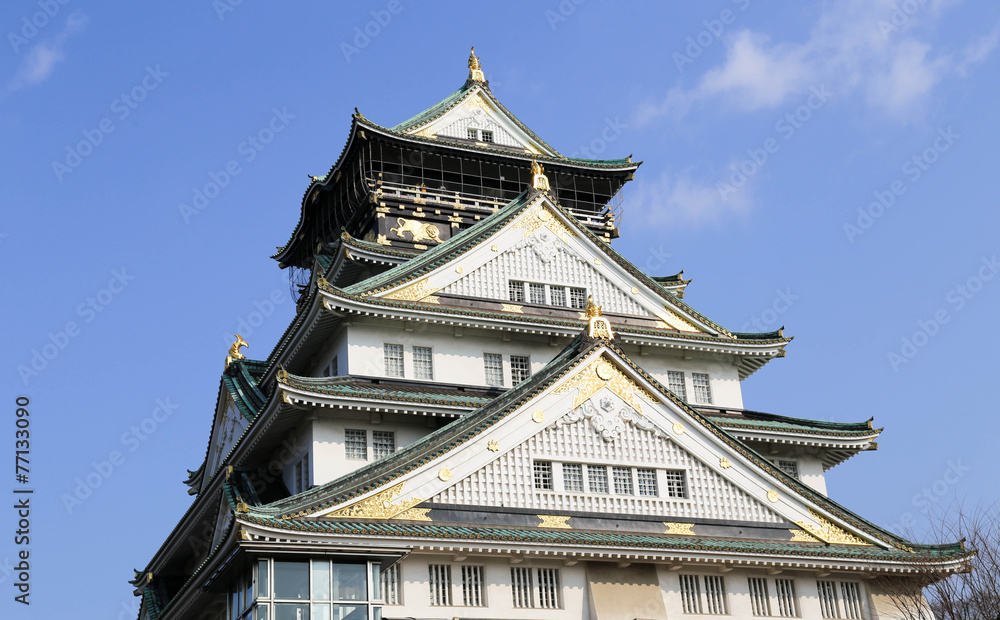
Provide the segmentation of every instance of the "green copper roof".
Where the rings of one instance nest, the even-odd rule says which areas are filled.
[[[283,383],[290,387],[324,395],[383,400],[476,408],[486,404],[501,394],[503,390],[482,390],[439,387],[423,384],[394,383],[381,380],[377,383],[349,376],[344,376],[325,378],[311,378],[289,374]]]
[[[729,415],[709,413],[703,414],[719,426],[740,429],[774,431],[839,436],[869,437],[879,435],[883,429],[874,429],[870,421],[849,423],[806,419],[790,417],[767,413],[752,411],[744,411],[739,415]]]

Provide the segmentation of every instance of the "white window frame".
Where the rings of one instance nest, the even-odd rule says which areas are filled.
[[[692,373],[692,381],[694,401],[699,404],[705,404],[709,405],[713,404],[713,399],[711,387],[711,376],[707,373]],[[704,380],[703,384],[699,383]]]
[[[484,352],[483,356],[484,364],[484,376],[486,385],[493,387],[504,387],[503,355],[499,353]],[[490,362],[499,363],[498,368]],[[491,375],[491,371],[499,373],[497,375]]]
[[[461,564],[462,590],[462,601],[464,606],[469,607],[486,607],[485,568],[483,565],[471,565]]]
[[[384,343],[383,350],[384,372],[387,377],[405,378],[405,360],[404,345],[395,343]],[[395,354],[398,350],[398,375],[396,372],[396,358]]]
[[[367,430],[361,429],[345,429],[344,436],[344,440],[345,460],[360,460],[367,461],[369,452],[368,449],[367,434]],[[352,433],[354,436],[354,445],[353,449],[358,449],[357,440],[359,437],[363,438],[363,445],[364,457],[352,456],[351,448],[349,448],[349,443],[348,438]]]
[[[776,459],[774,462],[776,467],[784,473],[798,480],[800,479],[800,475],[797,460],[787,459]]]
[[[532,470],[533,488],[538,491],[551,491],[555,489],[554,465],[552,461],[540,460],[535,460],[532,465]]]
[[[394,431],[372,430],[371,452],[373,459],[379,459],[390,455],[397,450],[396,435]],[[380,452],[384,452],[385,440],[387,438],[391,440],[391,449],[383,454]]]
[[[683,401],[687,402],[687,394],[685,374],[683,371],[667,371],[668,389],[676,395]]]
[[[433,347],[417,346],[412,347],[414,379],[421,380],[434,380]],[[426,355],[426,358],[422,357]]]
[[[670,469],[664,471],[664,479],[666,483],[664,487],[664,497],[676,499],[688,499],[690,492],[686,470],[678,470]],[[678,494],[678,485],[680,491]]]
[[[451,607],[453,602],[452,588],[453,584],[450,564],[428,564],[428,573],[429,605],[434,606]]]
[[[516,385],[525,380],[531,376],[531,360],[529,355],[510,355],[511,377],[511,386]],[[523,372],[523,377],[519,375]],[[523,368],[520,366],[523,362]]]

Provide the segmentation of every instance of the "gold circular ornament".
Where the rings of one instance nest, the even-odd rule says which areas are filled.
[[[602,264],[602,260],[599,258],[595,258],[594,260],[594,264],[596,265],[600,265]]]
[[[499,449],[499,442],[495,440],[492,440],[488,442],[488,450],[492,452],[497,452]]]
[[[680,435],[684,434],[685,428],[683,424],[679,422],[676,422],[672,425],[672,429],[675,434]]]
[[[491,247],[491,251],[495,252],[499,252],[499,248],[497,244],[493,244]]]
[[[631,291],[633,294],[638,294],[639,290],[638,287],[633,287],[632,286]]]
[[[602,362],[596,366],[596,373],[600,379],[605,381],[610,380],[613,375],[613,368],[611,364],[607,362]]]
[[[535,410],[532,415],[532,420],[537,423],[542,423],[545,417],[544,412],[540,410]]]
[[[774,490],[770,490],[767,494],[767,498],[770,502],[775,503],[776,503],[780,500],[778,493]]]
[[[547,209],[542,209],[539,213],[538,218],[543,221],[548,221],[552,219],[552,216]]]
[[[464,267],[460,265],[455,268],[455,272],[459,274],[462,274],[464,271]]]
[[[441,468],[438,473],[438,476],[441,481],[448,481],[452,478],[452,473],[449,469],[445,468]]]
[[[724,469],[728,469],[731,468],[731,462],[726,457],[722,457],[719,462],[720,466]]]

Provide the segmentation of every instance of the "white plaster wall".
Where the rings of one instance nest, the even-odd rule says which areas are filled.
[[[338,375],[344,375],[348,374],[349,353],[348,344],[348,330],[343,329],[331,337],[326,345],[310,364],[310,369],[307,374],[314,377],[325,376],[325,371],[332,358],[337,357],[338,361]]]
[[[827,493],[827,488],[825,480],[825,474],[821,460],[819,458],[811,456],[794,457],[798,464],[799,477],[802,482],[825,496]]]
[[[709,373],[713,406],[737,409],[743,409],[742,392],[737,368],[732,357],[724,355],[707,355],[693,352],[689,353],[690,359],[685,359],[683,352],[663,351],[651,348],[646,350],[649,354],[644,356],[637,350],[629,349],[625,351],[633,361],[665,386],[668,386],[667,371],[682,371],[685,375],[685,386],[689,402],[696,405],[701,403],[694,403],[694,389],[692,381],[692,373]]]

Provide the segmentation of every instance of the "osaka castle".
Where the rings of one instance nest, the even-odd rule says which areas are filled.
[[[919,608],[921,585],[965,569],[971,556],[961,543],[921,546],[887,531],[828,497],[825,474],[858,453],[875,451],[880,430],[870,420],[829,422],[754,410],[743,402],[741,382],[784,354],[790,339],[781,332],[732,332],[690,306],[684,274],[645,273],[624,257],[617,222],[624,208],[620,192],[641,165],[630,158],[594,160],[565,157],[514,116],[494,95],[473,50],[465,84],[434,105],[396,125],[381,125],[355,111],[343,150],[326,175],[311,177],[290,237],[273,257],[290,275],[297,297],[296,316],[271,350],[252,360],[244,355],[268,344],[236,338],[230,350],[218,352],[221,373],[209,437],[205,457],[186,478],[193,502],[132,582],[141,601],[140,620],[341,620],[422,619],[640,620],[702,616],[866,619],[902,618],[900,591]]]

